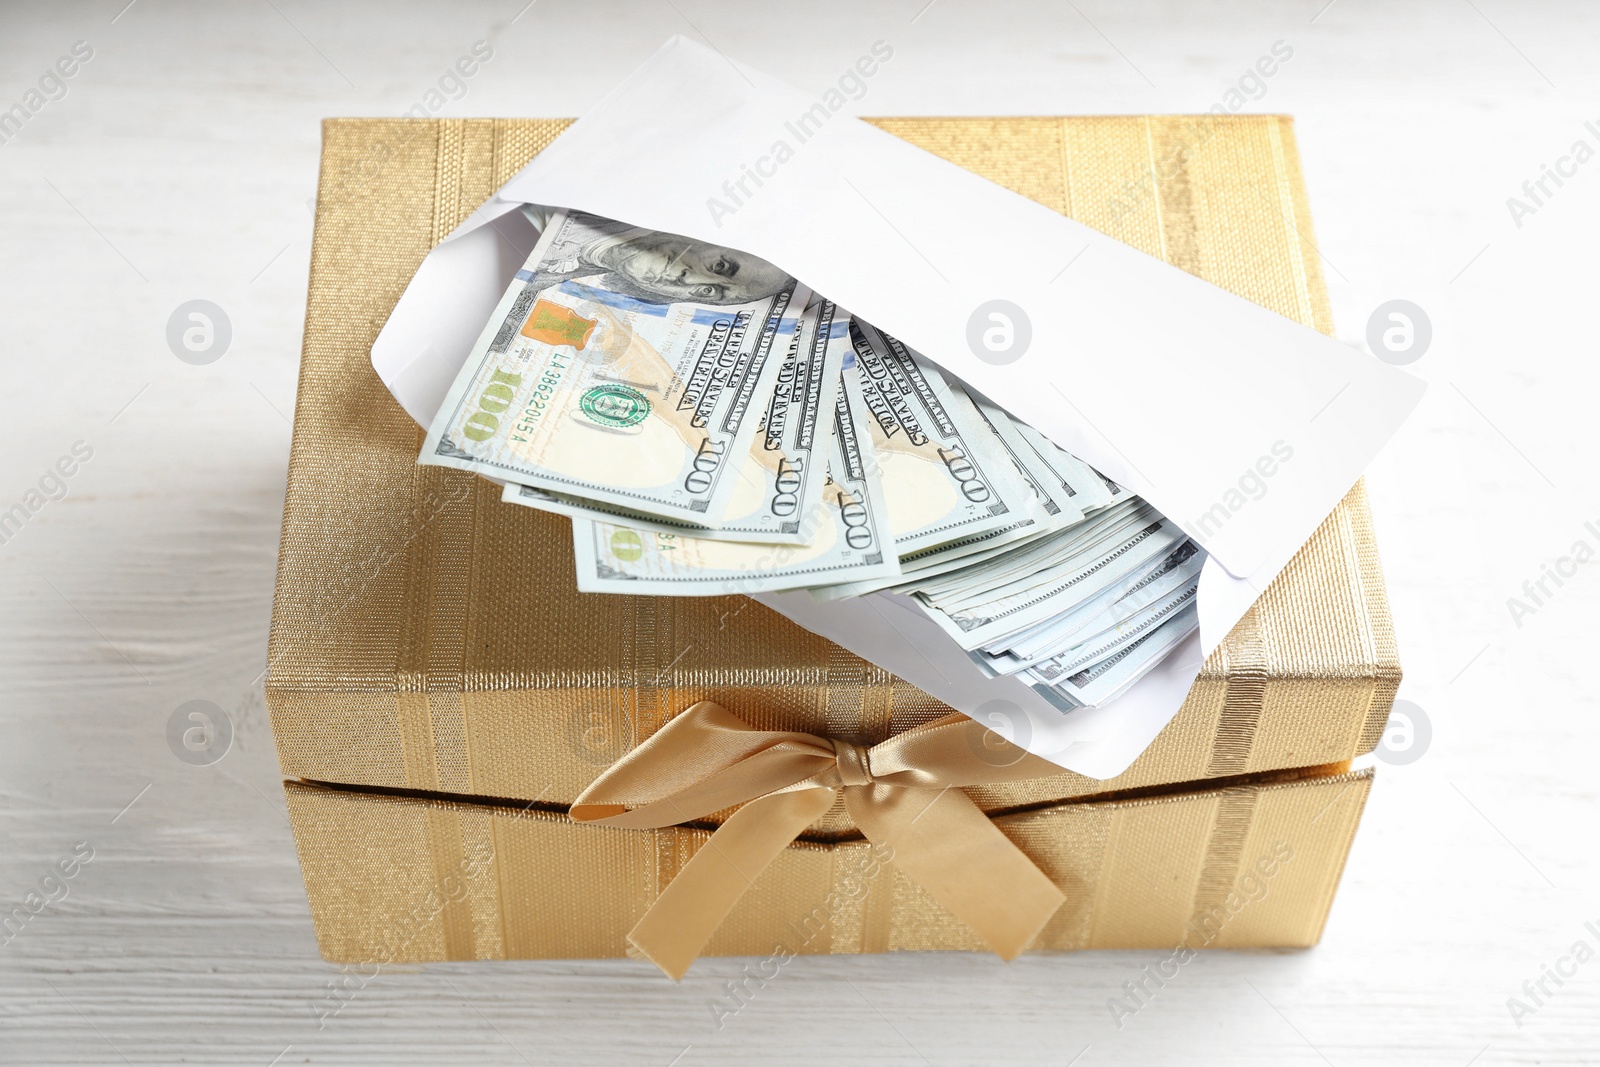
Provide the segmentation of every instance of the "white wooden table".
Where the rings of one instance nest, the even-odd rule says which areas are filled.
[[[75,0],[0,8],[0,110],[18,102],[81,39],[93,52],[0,150],[0,512],[22,502],[60,458],[87,451],[0,549],[0,916],[21,907],[62,859],[94,851],[0,950],[0,1062],[298,1064],[1294,1063],[1592,1063],[1600,1061],[1600,961],[1586,961],[1535,1001],[1523,991],[1581,941],[1600,949],[1595,648],[1600,566],[1583,566],[1516,617],[1507,603],[1579,542],[1600,551],[1593,422],[1600,162],[1569,162],[1534,204],[1521,189],[1583,140],[1598,149],[1600,14],[1590,5],[1474,0],[1184,4],[880,2],[724,7],[702,0],[588,6],[551,0],[402,5]],[[405,113],[480,39],[494,55],[432,112],[447,115],[577,115],[670,33],[695,34],[804,88],[825,86],[876,39],[895,52],[854,110],[875,115],[1205,111],[1279,40],[1294,51],[1247,108],[1294,113],[1341,337],[1359,345],[1376,306],[1403,297],[1426,309],[1435,337],[1414,370],[1434,384],[1418,415],[1369,474],[1412,700],[1431,718],[1432,742],[1413,764],[1383,768],[1321,946],[1307,953],[1205,954],[1119,1030],[1105,1004],[1155,953],[1036,956],[1006,966],[983,956],[799,959],[720,1031],[707,1005],[741,962],[704,960],[679,987],[635,962],[431,966],[383,973],[320,1031],[313,1010],[337,970],[319,960],[283,806],[258,677],[262,671],[303,313],[320,117]],[[232,752],[211,767],[180,763],[165,740],[169,715],[192,698],[222,705],[237,728]],[[179,361],[165,337],[169,315],[191,298],[216,302],[232,325],[227,353],[204,367]]]

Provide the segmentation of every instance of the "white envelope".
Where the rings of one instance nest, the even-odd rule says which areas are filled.
[[[988,679],[916,607],[891,594],[820,605],[801,592],[755,598],[1070,770],[1099,779],[1121,774],[1177,711],[1201,663],[1327,516],[1420,399],[1425,385],[1403,372],[1023,198],[689,40],[675,37],[524,168],[427,257],[372,348],[373,366],[408,413],[427,426],[492,310],[538,237],[518,208],[525,203],[570,207],[751,252],[771,261],[852,312],[888,331],[1156,506],[1209,552],[1197,595],[1201,631],[1126,695],[1103,707],[1062,714],[1015,678]],[[974,312],[996,299],[1020,308],[1032,337],[1019,359],[999,364],[972,337],[995,321]]]

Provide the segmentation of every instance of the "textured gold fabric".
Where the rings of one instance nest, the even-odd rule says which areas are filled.
[[[949,712],[925,694],[748,600],[587,595],[575,591],[568,520],[500,504],[495,487],[464,473],[414,463],[422,435],[370,369],[369,346],[426,252],[566,124],[555,120],[334,120],[326,123],[306,327],[269,654],[267,696],[283,772],[290,777],[566,805],[620,755],[699,699],[753,711],[753,724],[870,744]],[[1330,323],[1289,121],[1268,115],[1219,118],[881,119],[883,128],[1288,316],[1328,331]],[[971,790],[986,811],[1081,795],[1341,761],[1375,746],[1400,677],[1365,496],[1358,484],[1210,660],[1177,717],[1127,772],[1105,783],[1068,773]],[[1147,170],[1177,143],[1188,144],[1188,164],[1172,176]],[[851,821],[838,805],[814,829],[848,834]]]
[[[711,834],[695,827],[630,830],[572,823],[563,813],[376,794],[286,782],[289,810],[322,953],[330,961],[366,965],[411,961],[622,956],[628,933]],[[1044,872],[1067,899],[1032,944],[1033,949],[1303,947],[1319,939],[1370,784],[1370,773],[1279,773],[1248,784],[1118,800],[1073,801],[999,817],[993,823]],[[829,954],[914,950],[983,950],[973,931],[865,840],[830,843],[799,842],[783,850],[743,895],[704,950],[705,955]]]
[[[663,892],[628,935],[628,942],[675,980],[682,975],[739,899],[773,860],[839,798],[864,837],[1006,960],[1026,949],[1064,900],[1059,890],[1000,832],[961,787],[1029,779],[1049,774],[1055,767],[1000,738],[976,721],[958,712],[895,735],[870,748],[793,731],[759,731],[718,705],[703,701],[674,718],[596,779],[572,805],[569,815],[580,824],[651,830],[689,822],[740,805]]]

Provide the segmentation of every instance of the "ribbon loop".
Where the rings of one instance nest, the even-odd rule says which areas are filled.
[[[773,859],[832,806],[835,790],[842,790],[848,811],[867,840],[892,848],[895,864],[1007,960],[1028,947],[1065,898],[1057,886],[992,822],[960,787],[1060,774],[1061,769],[1004,741],[997,751],[983,726],[961,714],[949,715],[870,747],[796,732],[758,731],[713,703],[700,702],[678,716],[602,774],[572,804],[574,820],[628,828],[656,828],[684,823],[728,807],[739,806],[662,892],[629,934],[628,940],[672,978],[680,979],[720,924]]]

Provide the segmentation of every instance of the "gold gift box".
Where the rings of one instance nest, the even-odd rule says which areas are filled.
[[[658,598],[577,593],[568,520],[501,504],[497,486],[458,471],[415,465],[422,434],[371,370],[370,345],[425,254],[567,124],[558,120],[337,120],[326,122],[308,308],[270,645],[267,700],[290,806],[320,941],[329,959],[358,960],[402,924],[393,911],[433,874],[435,890],[466,854],[487,856],[490,877],[474,878],[470,907],[454,900],[406,940],[405,960],[618,954],[623,932],[704,836],[701,828],[625,832],[568,824],[563,811],[598,774],[678,711],[712,699],[758,728],[796,730],[868,745],[949,712],[923,692],[744,598]],[[1317,939],[1369,782],[1344,768],[1378,742],[1400,675],[1365,494],[1358,484],[1211,657],[1177,716],[1126,773],[1102,782],[1071,773],[968,791],[1076,901],[1041,935],[1040,948],[1159,944],[1211,896],[1233,892],[1263,834],[1276,834],[1301,858],[1271,904],[1216,944],[1301,946]],[[1289,317],[1328,332],[1331,327],[1289,120],[1272,115],[1181,118],[878,119],[884,129]],[[839,805],[761,879],[707,951],[759,952],[787,909],[825,898],[843,857],[865,848]],[[870,934],[830,940],[826,952],[969,946],[972,940],[912,885],[885,877]],[[560,900],[603,893],[617,912],[591,920],[512,908],[527,883]],[[1115,841],[1126,832],[1150,887],[1126,883]],[[1344,816],[1305,814],[1324,795],[1346,801]]]

